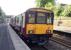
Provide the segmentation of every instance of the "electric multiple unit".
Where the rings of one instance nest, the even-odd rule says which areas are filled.
[[[31,8],[26,11],[26,12],[16,16],[14,21],[16,26],[14,28],[20,32],[22,32],[20,34],[26,41],[39,44],[43,44],[48,43],[50,37],[52,36],[53,32],[53,21],[54,15],[53,11],[41,8]]]

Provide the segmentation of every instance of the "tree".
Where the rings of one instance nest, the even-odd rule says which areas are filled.
[[[2,9],[0,7],[0,16],[2,16]]]
[[[67,5],[66,9],[67,7],[66,11],[65,16],[71,17],[71,5]]]
[[[58,6],[57,4],[57,8],[56,6],[54,11],[56,16],[62,16],[62,12],[64,11],[64,7],[66,7],[61,5],[63,4],[59,4]]]
[[[36,0],[37,6],[38,7],[44,7],[51,4],[52,5],[54,5],[54,0]]]
[[[0,22],[4,22],[4,20],[6,17],[4,16],[6,16],[2,9],[1,8],[0,6]]]

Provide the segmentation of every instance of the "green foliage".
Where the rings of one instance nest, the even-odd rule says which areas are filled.
[[[45,5],[47,2],[47,0],[36,0],[37,6],[38,7],[45,7]]]
[[[0,17],[2,15],[0,11]]]
[[[0,7],[0,17],[2,14],[2,9]]]
[[[41,0],[40,3],[40,7],[45,7],[45,5],[47,2],[47,0]]]
[[[60,5],[58,5],[55,9],[55,15],[58,16],[62,16],[62,12],[64,11],[64,6]]]
[[[0,9],[0,22],[3,22],[4,20],[5,18],[6,20],[5,15],[5,14],[1,8]]]
[[[0,6],[0,16],[4,16],[5,14],[1,8]]]
[[[62,4],[56,5],[55,4],[55,0],[36,0],[37,7],[43,7],[47,9],[53,10],[56,17],[57,16],[66,16],[71,17],[71,5]]]
[[[38,7],[44,7],[50,3],[53,5],[54,5],[54,0],[36,0],[37,6]]]
[[[69,17],[71,17],[71,11],[66,15]]]
[[[54,10],[56,16],[71,16],[70,13],[71,15],[71,6],[69,5],[65,5],[61,4],[59,5],[55,8],[55,12]]]
[[[71,6],[69,5],[67,5],[63,8],[65,8],[63,12],[62,11],[62,16],[71,16],[70,13],[71,15]]]
[[[60,16],[60,15],[62,11],[61,9],[59,10],[58,11],[56,15],[59,16]]]

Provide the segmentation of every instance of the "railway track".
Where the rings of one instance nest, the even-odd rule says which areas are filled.
[[[38,46],[33,46],[32,45],[31,50],[47,50],[49,49],[43,46],[40,46],[36,45]]]
[[[60,44],[66,47],[71,48],[71,42],[61,39],[56,37],[52,37],[51,39],[50,37],[50,40]]]
[[[60,44],[66,47],[71,48],[71,42],[67,41],[66,40],[55,37],[51,37],[53,38],[50,38],[50,40]],[[35,45],[29,44],[33,46],[30,46],[31,50],[48,50],[47,46],[43,46]],[[56,32],[56,34],[57,34],[57,33]]]

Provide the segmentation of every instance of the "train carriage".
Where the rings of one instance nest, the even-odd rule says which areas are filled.
[[[10,25],[14,28],[16,25],[16,18],[14,17],[12,17],[10,21]]]
[[[32,8],[28,9],[25,13],[20,14],[21,16],[19,17],[23,17],[21,19],[20,25],[21,23],[20,28],[21,26],[21,35],[26,41],[39,44],[43,44],[42,45],[48,42],[50,37],[52,36],[53,32],[53,23],[54,13],[50,10],[45,9],[41,8]]]
[[[16,24],[15,29],[17,31],[21,31],[21,27],[22,17],[21,15],[18,15],[14,18],[16,18],[15,21],[16,21],[15,24]]]

